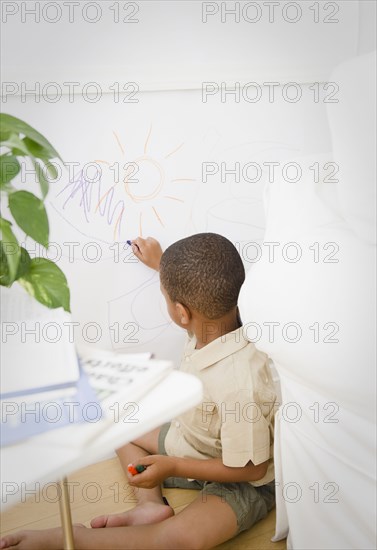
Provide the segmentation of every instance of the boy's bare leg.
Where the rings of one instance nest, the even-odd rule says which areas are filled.
[[[115,549],[150,550],[210,549],[232,538],[237,530],[237,520],[232,508],[218,496],[208,495],[204,501],[201,494],[180,513],[161,522],[142,526],[115,527],[106,529],[88,529],[80,527],[74,527],[75,550],[102,550]],[[14,547],[20,550],[61,550],[63,546],[61,530],[52,529],[45,531],[28,531],[6,536],[0,544],[0,548]]]
[[[113,527],[117,527],[129,525],[138,525],[159,522],[173,515],[174,511],[171,507],[164,504],[160,487],[157,487],[152,489],[134,488],[137,503],[136,507],[129,511],[118,514],[100,516],[95,518],[91,522],[92,528]],[[158,437],[160,429],[158,428],[134,441],[124,446],[117,450],[118,456],[124,471],[127,475],[127,467],[129,463],[137,464],[139,459],[150,454],[158,454]]]

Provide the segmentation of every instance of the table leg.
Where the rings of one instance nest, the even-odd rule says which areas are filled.
[[[62,526],[64,541],[64,550],[74,550],[74,543],[72,525],[71,513],[69,497],[67,477],[63,477],[58,483],[61,491],[61,496],[59,502],[61,522]]]

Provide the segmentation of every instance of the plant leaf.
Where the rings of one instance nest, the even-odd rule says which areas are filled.
[[[6,131],[0,130],[0,142],[7,140],[10,136],[10,132],[8,131]]]
[[[28,272],[24,276],[17,280],[27,292],[41,303],[50,308],[54,308],[63,307],[65,311],[70,311],[70,294],[67,281],[65,276],[58,266],[51,261],[43,258],[35,258],[31,260]]]
[[[16,280],[23,276],[29,271],[31,260],[30,256],[27,250],[23,247],[21,247],[21,254],[17,272],[16,276]]]
[[[1,142],[1,146],[8,147],[12,152],[14,156],[29,156],[29,152],[26,146],[16,133],[11,133],[7,140]],[[1,118],[1,113],[0,116]]]
[[[30,152],[31,156],[37,158],[41,159],[46,166],[48,172],[52,178],[57,179],[58,173],[56,168],[50,161],[49,163],[49,158],[46,154],[46,150],[37,143],[33,141],[28,138],[24,138],[23,141],[27,148]]]
[[[2,241],[0,241],[0,285],[2,286],[6,286],[10,285],[9,272],[8,264],[7,262],[7,258],[4,251]]]
[[[12,155],[0,155],[0,187],[2,188],[18,174],[21,168],[19,163],[16,157]]]
[[[41,189],[43,199],[45,198],[48,192],[49,188],[49,182],[46,178],[43,172],[43,170],[39,163],[36,160],[32,159],[32,160]]]
[[[23,231],[37,242],[48,248],[49,230],[49,224],[47,215],[43,201],[28,191],[18,191],[9,195],[9,207],[13,217],[16,222]]]
[[[0,240],[0,285],[5,286],[11,286],[12,281],[10,279],[9,274],[9,270],[3,244]],[[25,248],[21,247],[21,253],[16,275],[15,280],[16,280],[23,276],[29,269],[31,259],[29,254]]]
[[[32,156],[37,158],[44,159],[48,159],[48,156],[47,152],[44,147],[39,144],[31,139],[26,137],[22,140],[25,145]]]
[[[51,178],[53,178],[55,181],[58,177],[58,171],[54,164],[53,164],[49,161],[48,161],[44,163]]]
[[[26,123],[19,119],[10,115],[5,113],[0,113],[0,121],[3,133],[9,131],[13,133],[23,134],[25,137],[29,138],[34,142],[40,145],[46,152],[48,158],[60,158],[59,154],[46,138],[32,127]]]
[[[8,269],[8,283],[9,285],[15,280],[20,259],[21,252],[20,251],[20,247],[16,238],[11,228],[11,223],[3,218],[0,218],[0,238],[2,242],[2,248],[3,254],[1,258],[1,277]],[[5,261],[7,268],[3,265]]]

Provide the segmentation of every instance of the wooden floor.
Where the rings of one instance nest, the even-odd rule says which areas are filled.
[[[113,458],[96,464],[81,470],[69,477],[71,506],[73,522],[82,523],[89,526],[90,519],[103,513],[112,513],[122,511],[135,506],[135,498],[131,489],[127,484],[117,458]],[[48,484],[42,488],[39,496],[33,496],[27,500],[4,512],[1,517],[1,535],[24,529],[42,529],[60,525],[59,506],[57,501],[57,493],[55,485]],[[267,517],[258,523],[250,530],[241,534],[231,541],[216,547],[220,550],[286,550],[285,540],[273,544],[270,540],[274,533],[275,519],[275,509]],[[176,489],[164,489],[164,494],[177,513],[190,503],[197,495],[197,491]]]

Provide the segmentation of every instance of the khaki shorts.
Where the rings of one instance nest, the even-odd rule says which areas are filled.
[[[232,483],[207,482],[196,480],[190,481],[186,478],[170,477],[164,480],[163,486],[166,488],[179,488],[201,490],[203,502],[208,494],[218,496],[231,507],[236,516],[238,525],[237,534],[252,527],[255,523],[264,518],[267,514],[275,505],[275,481],[259,487],[255,487],[248,482]],[[159,454],[167,454],[165,448],[165,439],[170,426],[169,422],[161,427],[159,435]]]

